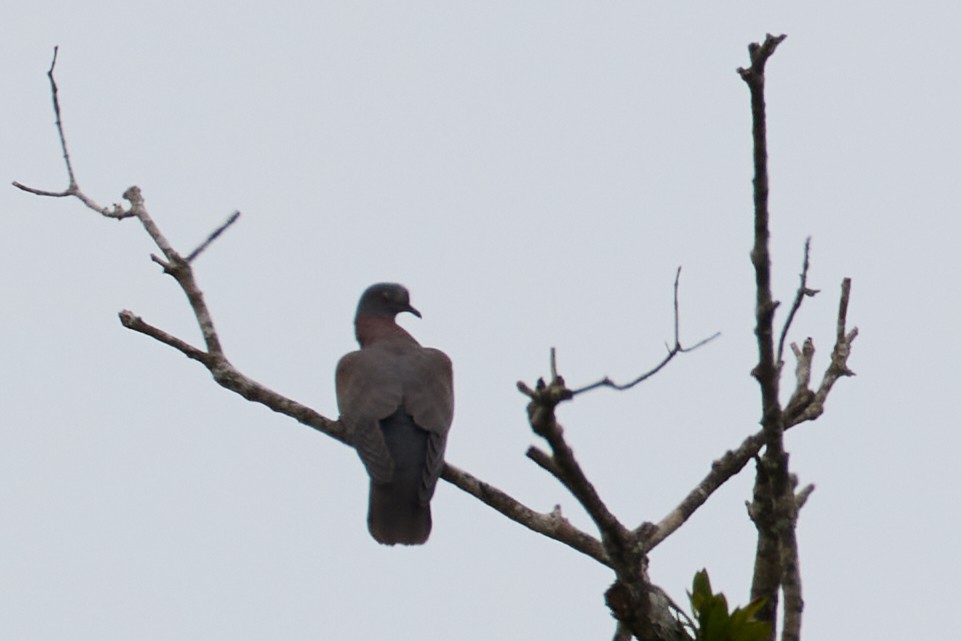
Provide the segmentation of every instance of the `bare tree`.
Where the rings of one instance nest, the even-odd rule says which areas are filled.
[[[782,640],[799,640],[803,604],[795,528],[799,510],[813,489],[811,484],[798,491],[798,481],[791,473],[783,436],[786,430],[820,416],[833,385],[841,377],[854,375],[846,363],[858,329],[846,329],[851,280],[842,280],[835,346],[818,388],[810,389],[815,348],[810,337],[800,346],[789,343],[796,361],[794,389],[783,408],[779,397],[785,342],[803,301],[818,292],[808,286],[809,245],[806,241],[799,287],[776,340],[775,313],[779,305],[771,290],[765,100],[764,95],[765,65],[785,36],[767,36],[764,42],[749,45],[750,66],[737,71],[750,90],[754,149],[754,243],[751,255],[756,284],[755,330],[760,358],[752,373],[761,389],[761,429],[711,463],[709,473],[661,520],[628,525],[612,513],[581,467],[556,418],[556,407],[602,387],[625,391],[653,376],[680,354],[696,349],[717,337],[716,333],[685,348],[679,335],[679,268],[674,281],[674,337],[665,357],[650,370],[623,384],[607,378],[571,390],[558,372],[552,349],[549,376],[532,386],[519,382],[517,388],[530,399],[527,408],[531,430],[545,441],[547,448],[531,447],[526,456],[559,481],[587,512],[597,529],[597,535],[576,528],[558,509],[539,513],[498,488],[447,462],[441,477],[524,527],[569,546],[612,570],[614,578],[605,600],[618,622],[614,638],[661,641],[704,637],[695,596],[695,623],[647,576],[651,551],[682,526],[715,491],[753,460],[756,464],[755,486],[748,510],[758,535],[751,595],[753,606],[742,614],[765,623],[764,636],[774,639],[780,594],[784,604]],[[63,191],[42,190],[14,182],[16,188],[39,196],[76,198],[90,209],[112,219],[137,218],[160,252],[150,257],[181,287],[203,336],[204,347],[195,346],[151,324],[127,309],[118,314],[123,326],[166,344],[207,368],[219,385],[351,446],[353,436],[344,425],[258,383],[234,367],[224,352],[210,311],[192,270],[192,262],[241,216],[237,211],[195,248],[185,254],[174,249],[148,211],[141,190],[133,185],[122,194],[127,205],[102,206],[80,189],[67,147],[54,72],[57,59],[56,48],[48,74],[59,137],[69,183]]]

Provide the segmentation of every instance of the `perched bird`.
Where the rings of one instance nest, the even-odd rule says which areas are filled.
[[[453,381],[451,360],[440,350],[422,347],[412,336],[395,322],[396,315],[405,311],[421,317],[420,311],[411,306],[407,289],[396,283],[379,283],[369,287],[361,296],[355,318],[355,335],[361,348],[342,357],[336,368],[336,392],[341,421],[353,431],[354,445],[370,477],[368,528],[374,539],[383,544],[423,544],[428,538],[432,526],[430,502],[443,467],[447,434],[453,418]]]

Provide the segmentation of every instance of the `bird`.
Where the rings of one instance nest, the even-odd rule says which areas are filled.
[[[354,321],[356,338],[360,348],[345,355],[338,361],[335,377],[337,402],[341,421],[352,432],[354,446],[370,478],[367,524],[371,536],[382,545],[419,545],[427,542],[432,526],[430,503],[443,468],[446,443],[454,412],[453,375],[451,359],[441,350],[422,346],[395,321],[397,314],[407,312],[421,319],[421,313],[411,305],[409,291],[398,283],[377,283],[367,288],[360,297]]]

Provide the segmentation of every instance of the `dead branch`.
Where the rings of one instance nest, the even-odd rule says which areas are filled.
[[[606,601],[620,623],[615,637],[678,641],[688,637],[671,613],[671,601],[647,576],[647,553],[679,528],[716,490],[754,458],[757,463],[756,481],[749,513],[759,533],[752,598],[766,597],[766,610],[760,614],[773,622],[780,588],[785,598],[785,640],[797,640],[803,604],[794,526],[799,510],[813,490],[811,484],[796,494],[797,480],[789,474],[783,431],[819,416],[836,380],[854,374],[846,364],[858,329],[845,330],[851,282],[843,280],[834,350],[817,392],[810,389],[814,345],[810,338],[800,347],[790,344],[797,361],[794,393],[783,410],[778,399],[784,343],[804,298],[818,292],[808,287],[810,241],[806,240],[800,284],[775,348],[773,321],[778,302],[772,298],[764,82],[764,65],[785,37],[768,35],[763,43],[749,45],[751,67],[737,70],[750,89],[753,121],[755,234],[751,256],[756,278],[756,326],[759,360],[752,372],[762,391],[762,429],[714,462],[708,475],[658,524],[645,523],[630,531],[609,509],[578,462],[555,415],[558,404],[602,386],[627,391],[662,370],[676,355],[696,349],[719,336],[718,332],[686,348],[680,342],[679,267],[674,278],[674,341],[658,365],[625,384],[606,378],[571,391],[557,371],[556,354],[552,348],[549,385],[540,379],[534,389],[520,382],[517,388],[529,397],[528,416],[532,430],[547,442],[550,452],[531,446],[526,455],[557,479],[575,497],[594,522],[601,536],[597,539],[573,526],[557,507],[549,513],[538,513],[499,489],[448,463],[441,477],[526,528],[560,542],[613,569],[616,580],[606,593]],[[80,189],[68,150],[54,73],[58,51],[56,47],[48,74],[59,140],[68,176],[68,188],[58,192],[12,183],[27,193],[50,197],[75,197],[92,210],[114,219],[137,218],[161,252],[151,257],[184,291],[205,343],[202,349],[147,323],[127,309],[119,314],[123,326],[167,345],[207,368],[219,385],[349,445],[353,437],[345,426],[285,397],[242,374],[228,360],[191,265],[241,214],[235,212],[184,258],[170,244],[148,212],[141,190],[133,185],[122,194],[129,206],[102,207]]]
[[[817,390],[813,392],[809,387],[811,376],[812,362],[815,351],[814,345],[809,337],[800,350],[794,343],[792,349],[797,360],[796,373],[796,388],[784,412],[783,424],[787,428],[802,422],[814,420],[824,412],[825,403],[832,388],[839,378],[855,376],[854,372],[847,366],[853,342],[858,335],[858,327],[847,330],[847,313],[851,290],[851,278],[844,278],[842,282],[836,330],[836,340],[827,369]]]
[[[517,385],[519,390],[531,399],[527,408],[531,429],[549,444],[550,454],[536,447],[529,448],[527,456],[556,478],[579,502],[598,528],[608,565],[615,572],[616,580],[606,593],[606,602],[619,623],[615,638],[631,638],[678,641],[686,638],[680,624],[671,612],[670,601],[659,588],[651,583],[645,570],[647,563],[646,532],[629,531],[609,509],[581,467],[565,438],[563,429],[556,419],[556,408],[560,403],[573,399],[573,394],[557,371],[556,355],[552,349],[550,368],[553,376],[549,385],[540,379],[533,389],[521,381]]]
[[[653,549],[684,524],[707,500],[713,493],[732,477],[739,473],[750,460],[757,455],[764,443],[764,433],[760,431],[746,438],[738,448],[729,451],[712,463],[710,472],[676,507],[657,524],[643,523],[634,530],[639,533],[647,533],[646,544],[648,550]]]
[[[693,351],[721,335],[719,331],[688,347],[683,347],[680,341],[679,330],[679,299],[678,295],[681,267],[677,267],[674,283],[674,345],[668,348],[668,353],[656,366],[627,383],[621,384],[617,383],[607,376],[600,380],[571,391],[572,397],[601,387],[608,387],[620,391],[628,390],[658,373],[662,369],[678,354]]]
[[[563,543],[607,566],[611,565],[600,542],[572,525],[562,514],[558,506],[550,513],[544,514],[533,511],[499,489],[476,478],[467,472],[450,464],[446,464],[441,477],[516,522],[535,532]]]
[[[196,248],[187,256],[186,263],[192,263],[194,259],[198,257],[204,250],[225,231],[239,219],[240,215],[240,211],[235,211],[222,225],[215,230]]]
[[[58,47],[55,46],[51,65],[47,72],[55,115],[55,123],[59,138],[62,154],[68,174],[68,187],[61,191],[46,190],[30,187],[16,181],[12,183],[17,188],[35,195],[50,197],[76,197],[89,208],[107,217],[120,219],[132,216],[130,212],[125,212],[120,205],[115,205],[111,208],[102,207],[79,190],[68,149],[62,121],[59,99],[59,90],[55,80],[54,72],[58,54]]]
[[[643,523],[634,530],[639,533],[647,532],[646,549],[650,551],[683,525],[707,500],[713,493],[744,468],[746,464],[758,455],[765,443],[765,433],[761,430],[744,439],[736,449],[727,451],[724,455],[712,462],[710,471],[682,501],[657,524]],[[810,493],[814,490],[814,486],[807,486],[798,496],[798,508],[802,506]],[[801,421],[786,422],[786,430],[798,425]],[[786,410],[786,418],[791,408],[790,405]]]
[[[185,294],[203,336],[205,348],[201,349],[148,323],[127,309],[119,313],[121,324],[126,328],[149,337],[175,349],[208,369],[218,384],[250,401],[262,404],[274,411],[288,416],[347,445],[352,445],[352,435],[343,424],[323,416],[312,409],[280,394],[253,380],[236,369],[226,357],[202,291],[197,283],[190,263],[207,249],[221,234],[238,220],[240,213],[235,212],[184,258],[173,247],[149,213],[139,186],[133,186],[124,191],[123,198],[129,202],[129,209],[116,204],[110,209],[101,207],[83,192],[76,180],[62,124],[57,85],[53,74],[58,53],[55,47],[53,61],[48,72],[56,117],[56,124],[69,179],[68,189],[60,191],[42,190],[14,182],[14,186],[31,194],[55,197],[75,197],[89,208],[105,216],[118,219],[137,218],[163,255],[150,258],[175,280]],[[605,565],[610,565],[601,542],[571,525],[557,509],[547,514],[541,514],[529,508],[501,490],[450,464],[446,464],[441,477],[513,520],[533,531],[563,543]]]
[[[566,388],[562,377],[556,377],[550,385],[545,385],[543,381],[539,381],[528,406],[529,421],[534,432],[545,439],[553,451],[549,463],[545,461],[544,467],[553,473],[578,500],[592,518],[602,535],[602,541],[623,539],[628,531],[609,510],[585,474],[564,437],[563,430],[555,417],[555,408],[558,403],[571,398],[571,391]]]
[[[780,335],[777,354],[777,361],[778,367],[782,367],[784,345],[786,338],[795,316],[799,309],[805,297],[813,297],[820,292],[807,286],[807,280],[810,263],[810,255],[811,237],[807,237],[805,242],[803,264],[802,272],[800,274],[800,284],[794,300]]]
[[[801,613],[800,585],[787,586],[786,581],[797,578],[784,572],[789,565],[797,566],[797,551],[793,529],[795,504],[791,489],[787,453],[784,448],[784,432],[783,415],[779,399],[779,381],[780,367],[776,357],[773,333],[774,312],[779,304],[772,298],[768,195],[769,191],[764,79],[765,65],[785,36],[772,37],[769,33],[763,43],[749,45],[751,67],[738,69],[738,73],[748,86],[751,100],[754,173],[753,186],[754,216],[754,243],[751,255],[756,284],[756,328],[759,360],[752,372],[760,387],[762,399],[762,426],[766,450],[756,466],[756,479],[750,513],[758,533],[751,597],[765,600],[758,618],[771,622],[774,639],[779,590],[783,589],[786,599],[786,635],[789,622],[787,612],[794,609]],[[789,596],[798,597],[789,603]]]

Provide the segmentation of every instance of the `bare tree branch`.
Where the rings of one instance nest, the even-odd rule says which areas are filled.
[[[792,563],[787,554],[797,553],[793,529],[795,504],[790,485],[788,459],[783,440],[784,433],[783,414],[779,399],[779,381],[780,367],[776,357],[773,333],[773,317],[778,304],[772,297],[769,245],[768,165],[764,81],[765,65],[785,36],[772,37],[769,33],[763,43],[749,45],[751,67],[738,69],[738,73],[748,86],[751,99],[754,175],[753,183],[754,217],[754,243],[751,255],[756,284],[756,326],[759,360],[752,373],[760,385],[762,400],[762,425],[765,442],[765,453],[756,466],[756,479],[750,512],[758,533],[754,573],[751,592],[752,600],[762,599],[764,603],[758,617],[771,623],[771,638],[774,638],[779,589],[784,587],[786,562]],[[786,603],[786,610],[797,607],[800,614],[800,584],[797,590],[785,590],[786,601],[790,593],[799,598],[797,603]]]
[[[680,342],[679,329],[679,304],[678,295],[681,267],[677,267],[674,283],[674,345],[668,348],[668,354],[654,368],[640,375],[628,383],[621,384],[617,383],[607,376],[600,380],[571,391],[572,397],[602,387],[608,387],[620,391],[627,390],[655,375],[680,353],[693,351],[721,335],[719,331],[701,340],[689,347],[683,347]]]
[[[239,211],[233,214],[185,258],[176,251],[150,215],[139,187],[131,186],[122,195],[130,204],[129,210],[115,204],[112,209],[102,208],[83,192],[76,181],[61,120],[57,86],[53,75],[57,52],[55,48],[54,60],[48,73],[57,121],[57,128],[70,182],[66,190],[55,192],[37,189],[14,182],[15,186],[26,192],[41,196],[74,197],[91,209],[111,218],[137,218],[163,255],[150,258],[173,277],[185,294],[203,336],[206,349],[201,349],[148,323],[129,310],[120,311],[119,318],[123,326],[167,345],[205,366],[218,384],[250,401],[262,404],[274,411],[288,416],[347,445],[352,445],[352,435],[341,422],[332,420],[258,383],[235,368],[226,357],[202,291],[197,284],[190,263],[240,217]],[[546,515],[532,510],[501,490],[450,464],[446,464],[441,477],[528,529],[563,543],[605,565],[611,566],[601,542],[571,525],[557,509]]]
[[[203,364],[211,373],[215,381],[223,387],[238,394],[248,400],[262,404],[274,411],[288,416],[347,445],[352,445],[351,435],[343,424],[325,417],[308,407],[279,394],[248,377],[235,368],[223,355],[203,351],[168,333],[147,323],[142,318],[125,309],[119,315],[122,325],[127,328],[155,339],[179,351],[189,358]]]
[[[806,240],[800,284],[775,348],[773,316],[779,303],[772,298],[764,82],[765,64],[785,37],[768,35],[763,43],[749,45],[751,67],[737,70],[750,89],[753,121],[755,234],[751,257],[756,279],[756,326],[759,360],[752,372],[762,391],[762,429],[712,463],[711,470],[677,507],[656,524],[646,522],[631,531],[610,511],[578,462],[556,418],[556,405],[599,387],[627,390],[656,374],[678,354],[699,348],[719,336],[718,332],[686,348],[680,342],[679,267],[674,278],[674,341],[665,357],[655,367],[623,385],[607,378],[571,391],[557,370],[556,351],[551,349],[549,385],[540,379],[534,390],[520,381],[517,388],[531,399],[527,408],[530,425],[548,444],[550,452],[531,446],[526,455],[562,483],[584,508],[599,530],[600,540],[575,527],[561,513],[560,506],[548,513],[538,513],[499,489],[450,464],[445,464],[441,477],[526,528],[560,542],[614,570],[617,580],[606,593],[606,601],[619,622],[614,639],[636,638],[657,641],[675,641],[688,638],[670,608],[675,606],[662,590],[650,582],[647,573],[648,553],[685,523],[712,494],[754,458],[757,464],[756,481],[749,513],[759,533],[752,598],[765,597],[766,605],[759,617],[772,621],[772,638],[780,588],[785,598],[784,641],[798,641],[803,606],[795,529],[798,513],[814,488],[810,485],[796,493],[797,480],[789,472],[783,432],[795,425],[818,417],[836,380],[854,374],[846,364],[858,329],[846,330],[851,281],[843,280],[834,350],[817,392],[810,389],[815,345],[808,338],[801,347],[790,344],[797,361],[794,393],[783,410],[779,400],[779,384],[785,341],[804,298],[818,293],[807,285],[811,239]],[[102,207],[80,189],[67,148],[54,72],[58,51],[56,47],[48,74],[62,153],[68,174],[68,187],[62,191],[43,190],[14,182],[14,186],[28,193],[49,197],[75,197],[92,210],[112,219],[137,218],[161,252],[151,257],[183,290],[203,336],[204,348],[199,348],[148,323],[127,309],[119,314],[123,326],[167,345],[207,367],[217,384],[351,446],[353,436],[345,426],[269,389],[241,373],[227,359],[202,292],[196,282],[191,265],[241,214],[235,212],[184,258],[172,246],[148,213],[141,190],[134,185],[122,194],[129,206]]]
[[[672,614],[670,600],[664,592],[650,582],[646,570],[647,562],[645,538],[647,532],[629,531],[609,509],[585,474],[564,436],[564,432],[554,415],[557,405],[573,398],[572,391],[567,388],[562,377],[558,375],[555,354],[552,349],[551,367],[552,379],[548,385],[541,379],[533,389],[520,381],[517,388],[531,399],[528,405],[529,422],[534,432],[546,440],[551,450],[551,455],[536,447],[529,448],[527,456],[555,477],[579,502],[597,526],[608,565],[615,571],[616,580],[606,593],[606,602],[619,623],[615,638],[628,638],[632,635],[640,639],[656,641],[680,641],[688,638],[677,619]]]
[[[172,261],[166,268],[175,278],[187,294],[199,323],[208,330],[208,351],[203,351],[147,323],[128,310],[119,315],[125,327],[144,334],[172,347],[204,365],[211,371],[217,383],[249,400],[261,403],[273,410],[287,415],[348,445],[352,445],[352,437],[343,424],[323,417],[312,410],[257,383],[234,368],[224,355],[201,293],[194,280],[190,265],[171,250]],[[541,514],[529,508],[501,490],[450,464],[446,464],[442,474],[444,479],[508,517],[531,530],[563,543],[605,565],[610,565],[601,543],[596,539],[574,527],[557,509],[549,514]],[[216,231],[202,247],[216,236]],[[146,212],[141,212],[138,217],[146,216]]]
[[[777,355],[777,363],[780,368],[783,362],[783,353],[785,340],[795,316],[803,301],[804,297],[813,297],[820,292],[818,290],[810,289],[807,285],[807,279],[810,263],[810,254],[811,236],[805,240],[803,266],[800,276],[800,284],[791,308],[782,330],[779,340]]]
[[[781,571],[781,586],[785,604],[783,623],[782,641],[799,641],[804,606],[796,529],[798,514],[799,502],[795,494],[797,479],[792,475],[787,494],[778,496],[775,507],[779,519],[792,518],[791,522],[786,528],[782,522],[777,524]]]
[[[235,211],[222,225],[215,230],[196,248],[187,256],[186,263],[192,263],[194,259],[198,257],[215,240],[225,231],[239,219],[240,215],[240,211]]]
[[[68,174],[69,184],[68,189],[77,188],[77,183],[68,150],[66,141],[63,130],[61,112],[58,93],[58,87],[55,81],[54,72],[58,54],[59,47],[55,45],[52,61],[47,73],[48,78],[51,85],[51,91],[55,116],[55,121]]]
[[[47,73],[51,89],[51,93],[55,118],[55,123],[59,138],[62,154],[68,174],[68,187],[60,192],[29,187],[15,180],[12,184],[17,188],[35,195],[50,197],[76,197],[89,208],[105,216],[119,219],[128,217],[133,214],[124,211],[122,207],[116,205],[112,208],[102,207],[80,191],[76,179],[68,149],[63,127],[59,99],[59,91],[54,74],[59,48],[55,46],[52,61]]]
[[[848,308],[851,289],[851,278],[846,278],[842,280],[836,334],[836,342],[831,355],[830,362],[817,391],[813,392],[808,387],[811,376],[812,361],[815,350],[811,339],[807,339],[801,350],[793,344],[792,348],[798,362],[796,370],[796,389],[785,411],[784,424],[786,428],[802,422],[814,420],[824,412],[824,405],[832,388],[839,378],[856,375],[847,365],[853,343],[858,334],[858,328],[846,329]]]
[[[836,344],[832,354],[832,358],[817,392],[809,390],[813,357],[815,353],[814,344],[809,337],[801,348],[792,343],[792,348],[797,359],[796,376],[796,389],[783,411],[782,422],[785,431],[805,421],[815,420],[823,413],[825,401],[835,382],[842,377],[855,375],[846,365],[852,343],[858,333],[858,328],[846,331],[846,319],[851,283],[847,277],[843,282],[840,302]],[[738,448],[729,451],[712,463],[711,471],[676,507],[657,524],[644,523],[637,528],[636,532],[648,531],[647,549],[651,550],[681,526],[719,488],[730,478],[739,473],[750,460],[757,455],[765,443],[765,432],[762,430],[746,438]],[[797,508],[801,506],[814,487],[802,491]]]
[[[147,323],[140,317],[128,310],[123,310],[118,315],[122,325],[127,328],[148,336],[178,350],[186,356],[203,364],[209,368],[214,366],[214,359],[206,352],[197,348],[174,336]]]
[[[755,235],[751,258],[755,270],[756,290],[756,331],[759,353],[759,362],[752,372],[762,389],[763,403],[763,427],[767,425],[773,447],[779,448],[777,441],[780,431],[779,418],[778,380],[773,341],[773,316],[778,303],[772,299],[771,284],[771,261],[769,251],[769,228],[767,152],[767,140],[764,89],[764,70],[766,62],[786,36],[773,37],[769,34],[763,44],[753,43],[748,46],[752,65],[747,69],[741,68],[737,71],[750,88],[753,126]]]
[[[563,474],[551,456],[542,450],[532,445],[526,452],[526,456],[554,477],[564,484]]]
[[[752,600],[763,597],[766,601],[758,617],[771,623],[770,639],[774,639],[782,574],[782,569],[775,511],[774,491],[772,487],[771,468],[762,458],[756,457],[756,473],[752,500],[748,505],[748,513],[756,528],[757,536],[755,558],[751,591]]]
[[[250,400],[261,403],[273,410],[291,417],[346,444],[351,445],[351,436],[341,422],[332,421],[301,405],[266,388],[243,375],[222,357],[215,357],[145,322],[131,312],[124,310],[120,315],[122,324],[128,328],[151,337],[180,351],[188,357],[205,365],[212,373],[218,383]],[[605,565],[610,565],[600,542],[572,525],[561,514],[558,508],[548,514],[537,513],[499,489],[450,464],[446,464],[442,474],[444,479],[508,517],[531,530],[563,543]]]
[[[602,535],[603,542],[607,539],[621,539],[627,534],[627,530],[609,510],[581,468],[564,438],[562,427],[557,422],[554,411],[557,404],[572,397],[571,391],[566,388],[562,377],[557,377],[547,386],[541,380],[533,391],[522,383],[518,384],[520,390],[531,398],[528,408],[529,421],[534,432],[546,440],[552,451],[550,464],[545,461],[542,467],[549,470],[556,469],[558,473],[552,472],[578,500],[598,527]],[[538,462],[537,455],[533,458]]]
[[[794,342],[790,345],[796,359],[796,387],[784,410],[783,423],[787,426],[797,419],[800,414],[806,410],[814,398],[814,394],[809,388],[811,376],[812,361],[815,353],[815,348],[812,340],[809,336],[800,349]]]
[[[764,443],[764,433],[760,431],[746,438],[738,448],[729,451],[712,463],[710,472],[676,507],[657,524],[644,523],[634,530],[639,533],[646,533],[646,549],[650,551],[683,525],[698,508],[702,506],[713,493],[732,477],[739,473],[744,467],[759,451]]]
[[[470,474],[450,464],[446,464],[441,477],[448,481],[460,489],[477,498],[503,515],[535,532],[561,542],[607,566],[611,565],[600,542],[572,525],[561,513],[560,508],[556,506],[551,513],[543,514],[533,511],[497,488],[479,480]]]

